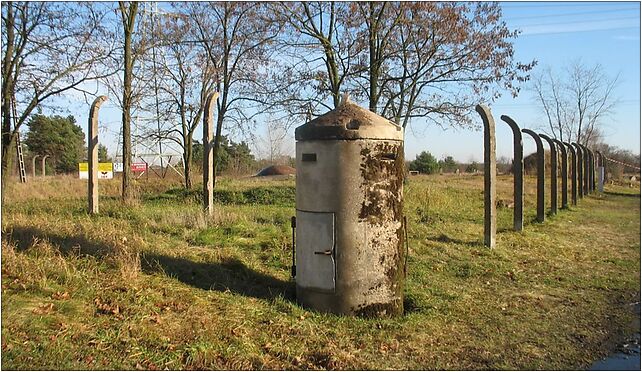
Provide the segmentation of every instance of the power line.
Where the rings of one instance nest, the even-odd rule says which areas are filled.
[[[603,19],[592,19],[577,21],[560,22],[546,23],[533,24],[521,25],[512,25],[512,27],[519,27],[517,28],[526,27],[549,26],[558,25],[578,24],[583,23],[596,23],[601,22],[618,21],[622,20],[635,19],[639,20],[641,18],[638,16],[630,16],[626,17],[611,18]]]
[[[610,13],[614,13],[634,10],[639,12],[640,8],[621,8],[623,9],[600,10],[596,11],[592,11],[572,13],[559,14],[543,15],[531,16],[509,17],[503,17],[507,20],[528,19],[544,18],[559,17],[566,17],[566,16],[570,17],[582,15],[601,14]]]
[[[629,26],[627,27],[618,27],[596,28],[589,29],[569,30],[554,31],[536,32],[527,32],[520,34],[520,37],[535,36],[549,35],[569,33],[591,32],[602,31],[626,30],[629,29],[639,29],[641,26]]]
[[[514,9],[529,8],[565,8],[574,7],[576,8],[581,7],[596,8],[602,6],[610,6],[614,5],[610,2],[568,2],[566,3],[554,2],[502,2],[501,3],[502,8]]]

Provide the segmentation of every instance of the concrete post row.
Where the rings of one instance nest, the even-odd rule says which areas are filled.
[[[551,138],[544,134],[539,134],[540,137],[544,139],[548,143],[550,150],[551,165],[550,176],[550,200],[551,214],[557,214],[557,203],[558,199],[557,194],[558,189],[557,184],[557,152],[556,145]]]
[[[88,210],[89,214],[95,214],[99,212],[98,177],[98,114],[100,106],[107,100],[107,96],[98,96],[91,105],[88,122],[88,166],[89,170],[88,181]],[[44,157],[43,159],[43,176],[44,174]]]
[[[544,151],[542,141],[538,134],[533,131],[529,129],[522,129],[522,132],[527,134],[531,136],[534,140],[536,144],[537,148],[537,222],[544,222],[545,218],[545,202],[544,198],[545,176],[545,170]]]
[[[490,248],[494,248],[496,241],[496,150],[495,123],[489,108],[484,105],[477,105],[475,109],[481,117],[484,125],[484,192],[485,196],[484,203],[485,212],[484,219],[484,244]]]
[[[506,115],[502,115],[501,119],[509,125],[513,133],[514,146],[513,167],[514,189],[514,217],[513,219],[515,231],[523,231],[523,189],[524,191],[523,178],[524,165],[523,158],[523,143],[521,130],[513,119]]]

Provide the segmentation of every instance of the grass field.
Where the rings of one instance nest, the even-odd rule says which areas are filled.
[[[202,216],[199,192],[183,192],[178,185],[142,180],[138,185],[137,201],[124,207],[118,199],[119,180],[101,182],[100,215],[93,217],[86,215],[86,182],[68,177],[53,177],[26,185],[10,184],[2,214],[2,369],[526,369],[582,369],[609,352],[619,338],[627,336],[633,316],[626,305],[640,300],[640,189],[614,185],[581,200],[579,205],[535,224],[535,179],[527,179],[524,232],[512,232],[512,208],[498,208],[497,248],[491,251],[483,246],[483,176],[412,176],[405,187],[405,214],[408,218],[410,254],[405,292],[405,316],[395,319],[365,319],[319,314],[296,305],[293,281],[290,277],[291,245],[290,216],[294,215],[294,180],[224,179],[217,185],[215,214],[212,219]],[[512,177],[500,176],[497,198],[512,201]]]

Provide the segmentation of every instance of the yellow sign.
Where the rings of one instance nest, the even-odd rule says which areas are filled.
[[[112,172],[113,170],[113,163],[99,163],[98,166],[98,171],[101,172]],[[86,163],[79,163],[79,172],[88,172],[89,170],[88,163],[84,162]]]

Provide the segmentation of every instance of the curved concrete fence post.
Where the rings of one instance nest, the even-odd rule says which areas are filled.
[[[44,155],[41,161],[41,177],[45,177],[46,174],[45,173],[46,159],[50,156],[48,155]]]
[[[32,173],[34,180],[36,177],[36,160],[39,156],[38,155],[34,155],[32,159]]]
[[[595,155],[593,151],[594,150],[588,149],[589,153],[590,166],[589,181],[589,192],[593,193],[595,190]]]
[[[580,145],[574,142],[571,144],[576,148],[578,165],[577,166],[578,172],[577,176],[578,188],[578,195],[580,199],[584,197],[584,179],[583,175],[584,171],[584,151]]]
[[[594,154],[593,165],[593,181],[594,179],[593,186],[593,190],[595,191],[597,190],[598,168],[598,158],[596,155],[595,150],[593,156]]]
[[[495,127],[495,123],[489,108],[484,105],[477,105],[475,109],[481,117],[484,125],[484,192],[485,196],[484,203],[485,212],[484,219],[484,244],[491,248],[495,248],[496,238],[496,150]]]
[[[588,190],[589,190],[588,186],[589,176],[589,156],[588,149],[583,145],[579,144],[579,145],[582,149],[582,173],[583,178],[582,185],[582,189],[583,195],[588,195]]]
[[[592,165],[593,155],[591,150],[586,146],[584,146],[587,156],[587,160],[586,158],[587,166],[586,172],[587,182],[587,194],[593,193],[592,192]]]
[[[542,141],[538,134],[533,131],[529,129],[522,129],[522,132],[527,134],[531,136],[534,140],[536,144],[537,148],[537,222],[544,222],[545,218],[545,201],[544,197],[545,179],[545,168],[544,151]]]
[[[571,153],[571,197],[573,205],[577,205],[577,157],[575,149],[570,143],[563,142]]]
[[[506,115],[502,115],[501,119],[509,125],[513,132],[514,152],[513,162],[514,194],[514,217],[513,219],[515,231],[523,231],[523,192],[524,188],[523,183],[523,172],[524,168],[523,161],[523,142],[521,130],[513,119]]]
[[[210,217],[213,213],[213,181],[214,175],[213,140],[214,142],[213,133],[213,113],[214,105],[220,93],[216,92],[209,95],[206,100],[204,112],[203,133],[203,144],[204,148],[203,167],[203,197],[204,209]]]
[[[600,163],[603,170],[602,169],[603,177],[603,185],[606,181],[606,165],[605,158],[604,154],[600,153]]]
[[[566,148],[563,142],[556,139],[551,139],[556,143],[559,148],[561,161],[561,169],[562,183],[561,181],[562,189],[562,204],[561,208],[564,209],[568,208],[568,156]]]
[[[602,153],[598,150],[595,151],[597,158],[596,156],[597,162],[597,188],[598,192],[603,193],[604,189],[604,159]]]
[[[88,210],[89,214],[94,214],[98,213],[99,209],[98,178],[98,166],[99,162],[98,155],[98,149],[99,145],[98,136],[98,114],[100,107],[108,98],[105,96],[98,96],[93,102],[90,109],[88,124],[88,168],[89,172],[88,177]]]
[[[551,167],[550,174],[550,200],[551,214],[557,214],[557,193],[558,189],[557,176],[558,169],[557,168],[557,152],[556,145],[551,138],[544,134],[540,134],[540,137],[544,139],[548,143],[550,150]]]

